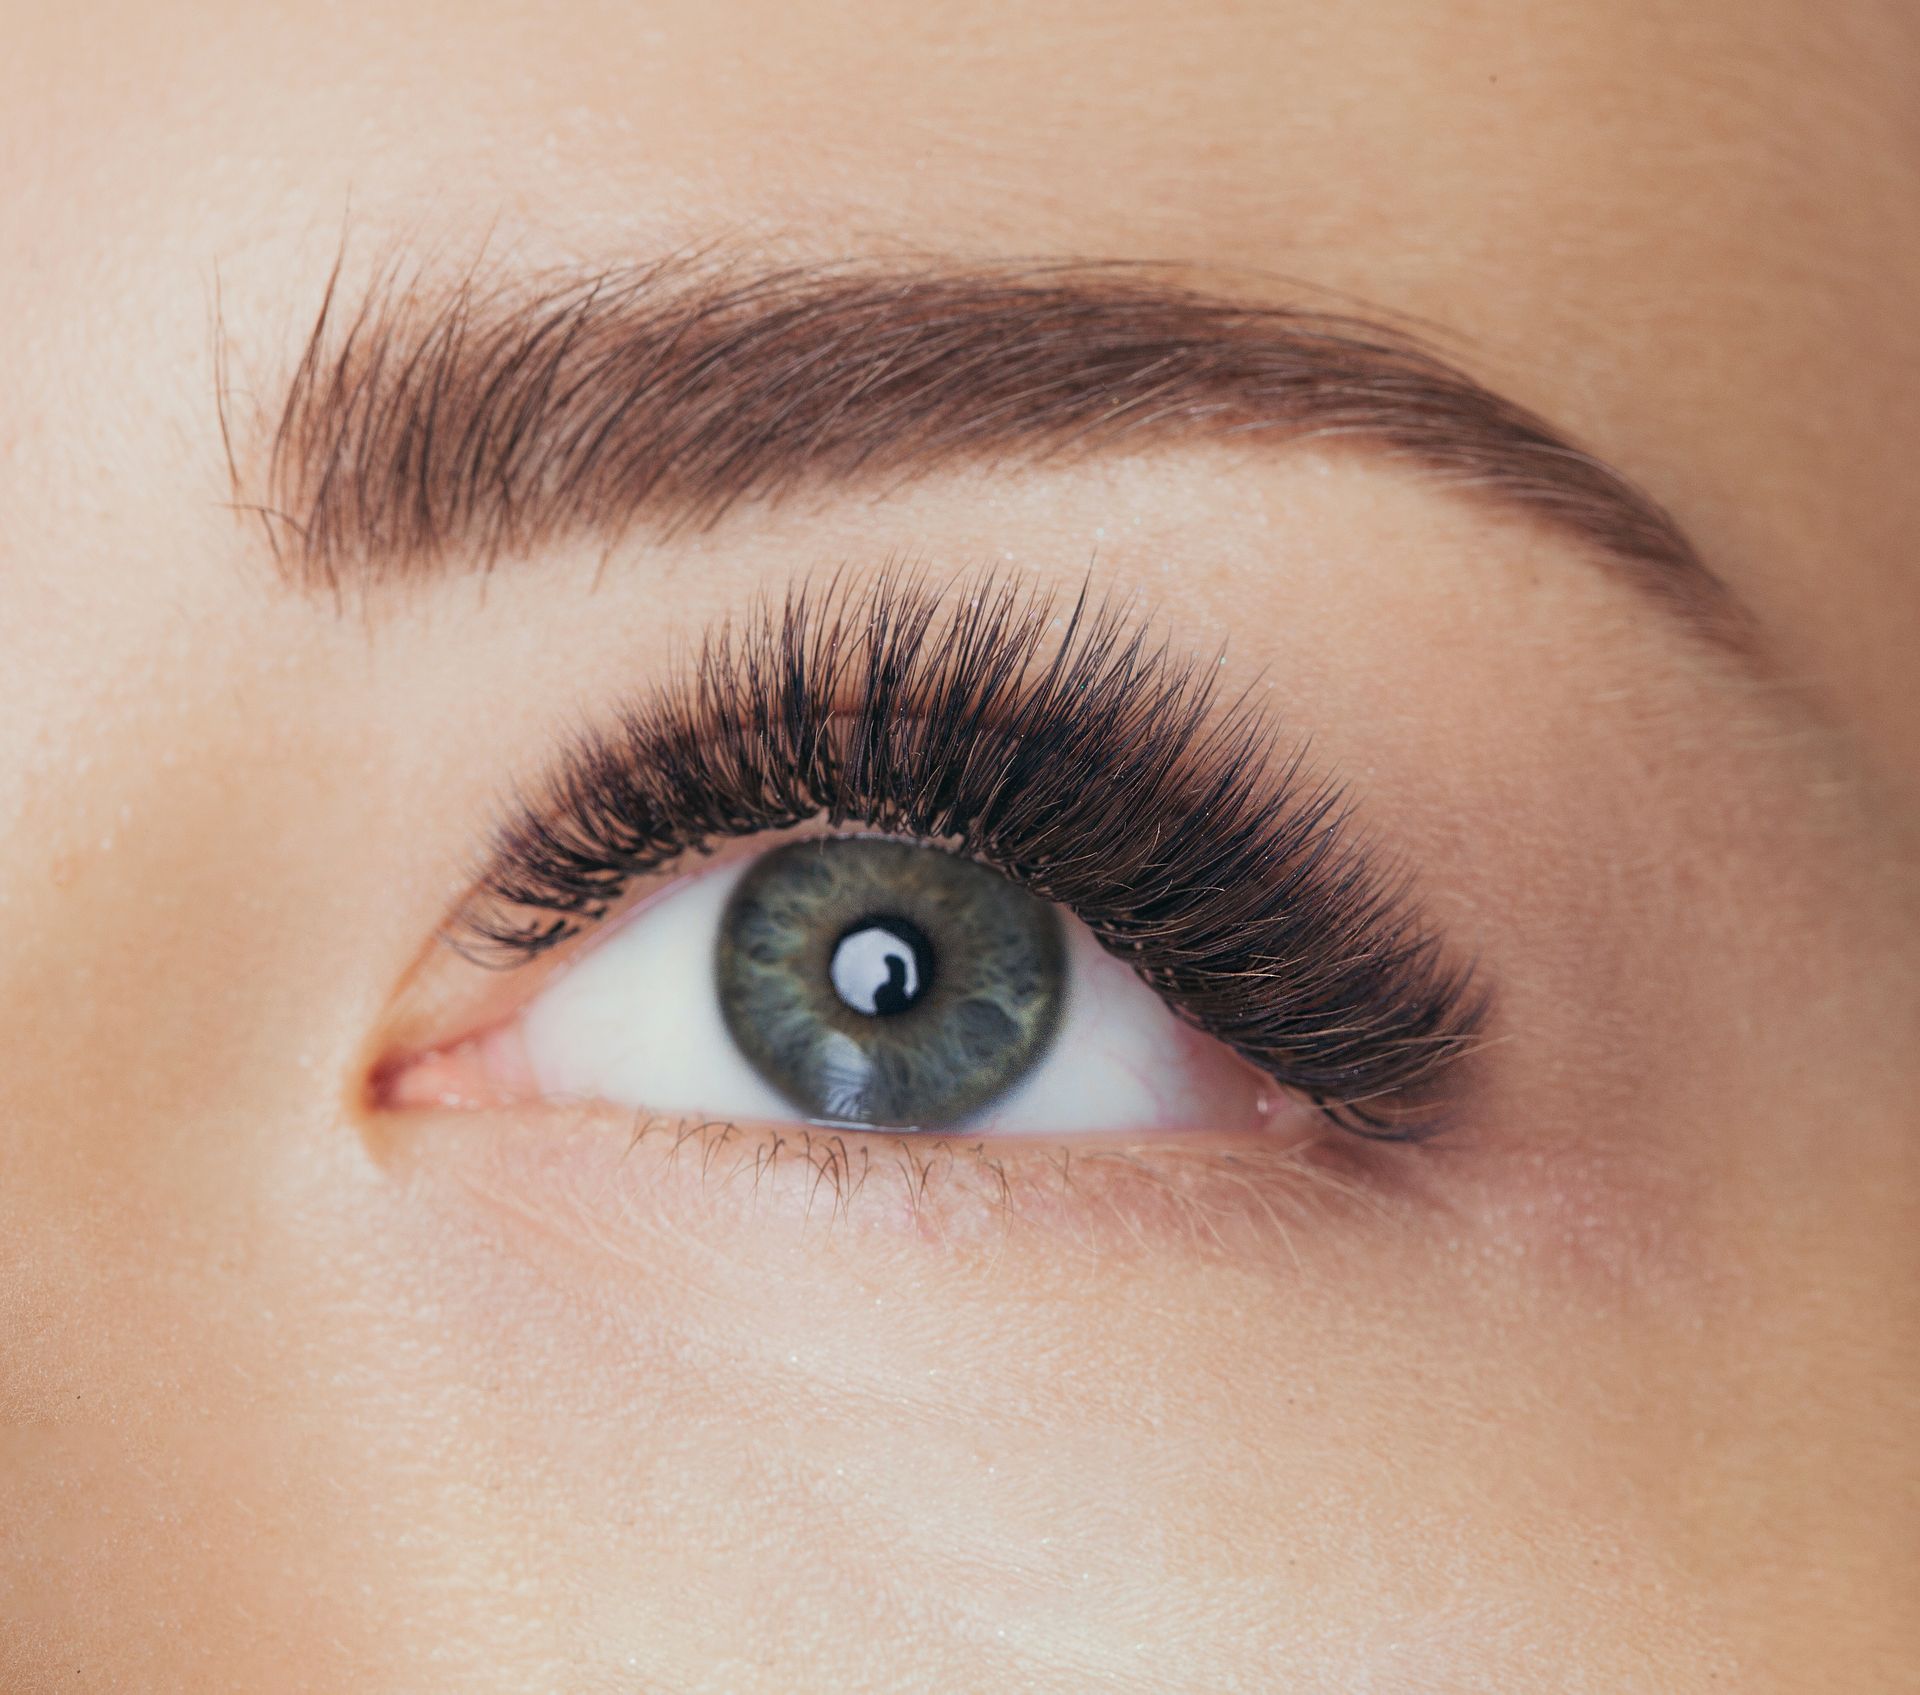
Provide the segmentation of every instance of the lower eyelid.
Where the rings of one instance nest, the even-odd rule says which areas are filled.
[[[1359,1166],[1389,1157],[1307,1122],[1298,1140],[1194,1137],[1175,1142],[1001,1140],[688,1120],[585,1104],[556,1110],[418,1111],[382,1119],[372,1140],[383,1166],[413,1179],[446,1183],[508,1224],[591,1254],[641,1258],[650,1232],[710,1225],[730,1235],[749,1225],[760,1243],[784,1231],[796,1238],[853,1234],[864,1240],[998,1248],[1030,1231],[1049,1254],[1077,1249],[1128,1256],[1181,1247],[1199,1253],[1261,1251],[1286,1245],[1291,1228],[1325,1224],[1338,1208],[1379,1207],[1379,1183]]]

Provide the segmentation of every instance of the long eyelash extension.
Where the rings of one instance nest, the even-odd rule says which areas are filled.
[[[1360,1134],[1411,1141],[1436,1129],[1435,1087],[1477,1041],[1488,1003],[1420,921],[1401,878],[1384,873],[1353,834],[1339,788],[1306,772],[1303,750],[1281,753],[1275,728],[1245,699],[1217,701],[1214,668],[1177,659],[1134,627],[1122,608],[1081,595],[1060,616],[1052,599],[987,575],[954,602],[910,573],[892,568],[863,590],[801,584],[709,637],[689,671],[574,747],[544,797],[517,804],[448,940],[482,963],[513,966],[547,951],[602,919],[635,879],[730,839],[820,820],[906,836],[973,857],[1073,913],[1187,1020]]]

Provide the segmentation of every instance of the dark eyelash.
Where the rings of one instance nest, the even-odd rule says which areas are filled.
[[[1398,878],[1384,876],[1351,834],[1338,788],[1307,774],[1300,750],[1281,757],[1273,726],[1244,700],[1220,707],[1212,668],[1178,660],[1130,626],[1121,608],[1080,598],[1059,617],[1051,600],[987,576],[954,603],[913,575],[892,569],[866,590],[802,585],[708,639],[695,665],[661,693],[629,706],[612,731],[582,738],[543,797],[517,807],[449,938],[474,959],[511,966],[544,952],[602,918],[635,878],[727,839],[824,819],[917,837],[978,859],[1071,911],[1186,1019],[1357,1131],[1407,1140],[1432,1131],[1435,1087],[1475,1041],[1487,1004],[1419,921]]]

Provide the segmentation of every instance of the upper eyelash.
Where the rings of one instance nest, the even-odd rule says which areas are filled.
[[[944,596],[911,574],[892,569],[858,592],[836,578],[817,594],[805,582],[709,637],[692,668],[575,745],[540,798],[516,806],[448,937],[484,963],[515,964],[555,946],[603,917],[635,878],[725,839],[793,826],[821,816],[953,847],[1068,908],[1186,1019],[1356,1131],[1403,1140],[1432,1132],[1434,1088],[1475,1043],[1489,1004],[1464,967],[1450,965],[1403,890],[1351,836],[1339,789],[1307,774],[1301,750],[1279,757],[1276,729],[1244,699],[1219,708],[1212,667],[1177,659],[1084,591],[1061,616],[1050,599],[988,575],[943,617]]]

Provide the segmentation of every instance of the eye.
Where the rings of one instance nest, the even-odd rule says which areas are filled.
[[[572,746],[503,818],[473,886],[442,932],[463,959],[541,978],[490,997],[462,1039],[375,1066],[372,1098],[396,1105],[573,1097],[654,1113],[967,1133],[1248,1129],[1290,1104],[1362,1136],[1409,1142],[1439,1133],[1454,1106],[1440,1094],[1478,1039],[1488,1003],[1409,898],[1405,873],[1351,824],[1340,788],[1284,749],[1255,705],[1216,703],[1212,676],[1129,634],[1123,612],[1078,604],[1064,620],[1011,583],[946,610],[923,584],[887,575],[866,589],[796,590],[713,637],[690,670],[661,679]],[[392,1023],[401,1055],[408,1047],[436,996],[421,990]],[[702,873],[670,874],[718,850],[726,860]]]
[[[498,1093],[505,1078],[536,1097],[591,1100],[693,1119],[800,1121],[851,1127],[1022,1135],[1247,1128],[1268,1121],[1281,1102],[1270,1080],[1180,1019],[1070,915],[981,864],[937,848],[875,836],[810,836],[669,883],[562,969],[491,1039],[435,1061],[438,1094]]]

